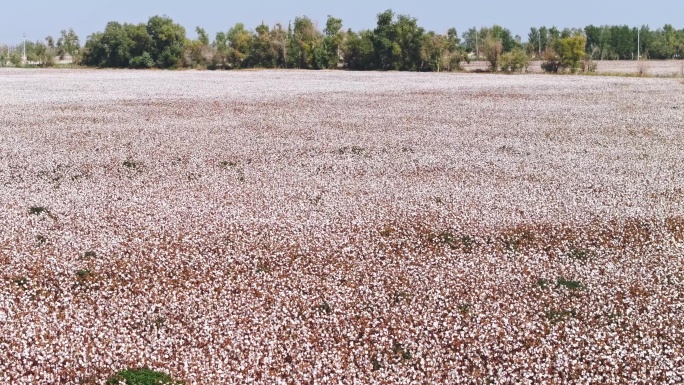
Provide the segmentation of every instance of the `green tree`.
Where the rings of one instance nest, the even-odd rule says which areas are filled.
[[[227,35],[223,32],[218,32],[215,37],[214,44],[213,43],[215,52],[213,62],[214,66],[218,68],[226,68],[228,60],[229,48],[228,43],[228,39]]]
[[[272,68],[276,67],[279,54],[275,45],[271,42],[272,33],[267,25],[262,24],[255,29],[255,33],[252,38],[252,42],[250,50],[251,53],[249,65],[251,66],[265,68]]]
[[[423,69],[433,71],[439,72],[443,70],[450,71],[456,70],[462,60],[465,60],[465,52],[462,48],[455,28],[451,28],[446,35],[439,35],[432,31],[423,35],[422,50],[422,60],[424,64]]]
[[[291,54],[296,61],[295,65],[297,68],[312,69],[325,68],[324,62],[325,52],[323,51],[322,36],[320,32],[316,27],[312,20],[306,16],[302,16],[295,19],[292,37]]]
[[[509,72],[521,72],[527,69],[530,62],[530,58],[526,51],[523,48],[519,47],[514,49],[510,52],[502,53],[500,60],[500,67],[502,71]]]
[[[150,53],[152,49],[153,41],[147,30],[147,26],[144,24],[132,25],[134,24],[121,24],[117,22],[109,22],[103,32],[98,32],[89,36],[86,43],[82,61],[84,65],[103,67],[126,68],[134,65],[132,64],[141,65],[141,63],[150,64],[148,58],[152,57]]]
[[[399,15],[395,25],[397,38],[400,50],[398,69],[404,71],[413,71],[422,69],[421,50],[421,45],[423,41],[423,36],[426,32],[422,27],[418,26],[417,19],[406,15]]]
[[[353,32],[351,29],[346,32],[346,39],[343,45],[345,67],[354,70],[367,70],[378,69],[378,66],[374,63],[375,55],[373,43],[374,36],[372,31],[368,30],[364,30],[358,33]]]
[[[235,69],[243,67],[243,63],[247,60],[250,54],[252,35],[245,27],[243,23],[236,23],[228,32],[226,35],[230,45],[230,49],[228,56],[231,67]]]
[[[601,44],[601,35],[602,29],[599,27],[593,25],[589,25],[584,28],[584,33],[587,39],[586,47],[585,49],[587,54],[591,55],[592,59],[596,59],[600,58]]]
[[[281,68],[287,68],[288,44],[288,36],[286,31],[281,24],[276,24],[270,33],[271,33],[270,39],[274,52],[276,52],[276,67]]]
[[[486,34],[484,32],[483,35],[488,35],[501,42],[502,48],[502,52],[509,52],[516,48],[520,48],[521,46],[515,39],[509,30],[499,25],[494,25],[488,30]]]
[[[375,63],[379,69],[386,70],[417,70],[421,69],[421,59],[423,36],[425,32],[423,28],[419,27],[416,19],[406,15],[399,15],[394,22],[394,14],[391,9],[377,15],[377,25],[373,33],[373,46],[375,54]]]
[[[479,32],[475,27],[469,29],[462,34],[463,41],[462,43],[464,48],[466,52],[471,53],[471,52],[475,53],[479,53],[479,35],[478,37]]]
[[[198,36],[197,41],[201,43],[203,45],[208,46],[210,45],[209,36],[205,30],[206,29],[200,28],[202,27],[197,26],[195,30]]]
[[[564,38],[560,38],[555,41],[554,48],[555,52],[557,53],[561,68],[566,69],[571,69],[574,73],[579,67],[581,61],[585,54],[586,38],[582,35],[576,35]]]
[[[489,63],[491,71],[497,71],[499,67],[499,62],[501,54],[504,52],[502,40],[495,35],[491,33],[487,33],[484,40],[483,40],[480,48],[481,52]]]
[[[49,48],[46,44],[41,41],[32,42],[27,40],[26,45],[26,53],[27,61],[34,63],[41,67],[50,67],[54,65],[54,51]]]
[[[396,31],[393,24],[394,14],[390,9],[377,15],[377,25],[373,32],[373,51],[375,55],[375,63],[378,69],[387,70],[398,69],[398,57],[401,53],[401,48],[397,42]]]
[[[681,46],[680,35],[676,29],[670,24],[665,24],[658,32],[657,50],[659,58],[666,59],[674,58],[678,55],[681,55]]]
[[[617,59],[630,59],[635,56],[636,46],[637,32],[626,25],[618,26],[610,26],[610,41],[611,51],[615,54]]]
[[[58,51],[58,55],[63,59],[67,54],[75,58],[78,56],[80,48],[80,42],[79,38],[73,29],[70,28],[69,30],[62,30],[56,44]]]
[[[326,27],[324,30],[324,39],[323,41],[325,53],[325,62],[327,68],[336,68],[340,60],[341,47],[345,37],[342,29],[343,25],[341,19],[335,18],[329,15],[326,23]]]
[[[171,18],[164,16],[153,16],[148,20],[147,27],[147,31],[152,41],[152,45],[149,53],[159,68],[169,68],[174,67],[180,64],[184,48],[185,41],[187,40],[185,28],[178,24],[175,24]]]
[[[46,43],[48,47],[48,48],[55,49],[55,43],[54,38],[50,35],[45,38]]]
[[[193,67],[198,66],[203,68],[209,66],[213,59],[214,55],[213,49],[210,45],[209,38],[205,30],[199,27],[196,27],[197,39],[191,41],[187,41],[184,46],[184,50],[182,62],[184,67]]]

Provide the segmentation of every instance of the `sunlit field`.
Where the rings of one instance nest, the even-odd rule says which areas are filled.
[[[684,87],[678,79],[567,76],[273,71],[205,72],[70,70],[0,70],[0,384],[99,384],[121,369],[148,367],[193,384],[255,384],[610,383],[682,383],[684,377]]]

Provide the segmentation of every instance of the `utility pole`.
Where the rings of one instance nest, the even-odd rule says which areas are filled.
[[[23,52],[22,61],[25,62],[27,61],[26,50],[26,33],[24,33],[22,34],[23,38]]]
[[[638,51],[637,60],[640,60],[640,29],[637,29],[638,40],[638,44],[637,45]]]
[[[475,60],[479,60],[479,47],[478,36],[478,32],[476,29],[476,49],[477,59]]]

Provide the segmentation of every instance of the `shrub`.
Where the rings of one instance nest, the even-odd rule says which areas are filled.
[[[540,288],[545,289],[547,288],[550,283],[549,280],[543,278],[539,278],[537,281],[537,284]]]
[[[43,245],[47,243],[47,239],[45,236],[38,234],[35,238],[38,245]]]
[[[127,159],[121,164],[125,167],[129,169],[136,170],[140,167],[139,163],[138,163],[131,159]]]
[[[481,47],[482,51],[490,65],[490,71],[496,71],[499,66],[499,61],[501,57],[501,53],[503,52],[503,44],[501,39],[488,35],[484,40]]]
[[[545,312],[545,318],[554,324],[564,321],[570,318],[577,318],[577,312],[574,308],[570,310],[550,310]]]
[[[591,55],[586,55],[584,59],[581,63],[581,71],[585,73],[595,73],[597,69],[597,63],[592,60]]]
[[[33,206],[29,208],[29,214],[32,215],[39,215],[43,213],[48,213],[48,209],[46,207],[40,206]]]
[[[461,237],[461,242],[463,245],[466,251],[472,251],[473,241],[469,236],[466,235]]]
[[[650,67],[647,61],[643,60],[639,60],[637,63],[637,76],[641,77],[648,76],[649,69]]]
[[[561,70],[569,69],[575,73],[580,67],[580,63],[585,56],[586,36],[578,35],[556,39],[553,43],[553,50],[547,50],[544,54],[544,61],[542,64],[542,69],[547,72],[558,72]]]
[[[453,244],[455,238],[453,234],[445,231],[439,234],[438,237],[442,242],[446,244],[451,245]]]
[[[582,261],[586,261],[592,257],[593,255],[589,250],[578,248],[573,248],[568,252],[568,256],[571,258],[576,259]]]
[[[72,290],[80,287],[84,289],[94,289],[97,287],[92,286],[94,279],[94,275],[92,271],[88,269],[80,269],[75,272],[76,278],[76,282],[72,286]]]
[[[413,297],[414,296],[410,293],[405,291],[398,291],[393,294],[393,303],[396,305],[402,303],[400,302],[405,302],[410,304]]]
[[[22,277],[16,277],[12,280],[17,286],[21,288],[26,289],[28,284],[28,281],[26,277],[20,276]]]
[[[546,49],[542,55],[543,61],[540,67],[546,72],[550,72],[555,73],[559,72],[562,67],[560,60],[557,54],[551,49]]]
[[[321,312],[323,312],[327,314],[331,314],[332,313],[332,309],[329,303],[325,301],[323,303],[318,306],[317,305],[317,310]]]
[[[578,290],[583,288],[583,286],[580,282],[576,281],[568,280],[562,277],[561,277],[557,279],[557,287],[561,287],[561,286],[565,287],[570,290]]]
[[[400,358],[401,358],[402,361],[409,360],[412,358],[412,354],[410,349],[404,346],[400,342],[394,341],[392,349],[393,353]]]
[[[155,66],[155,62],[151,56],[148,52],[144,52],[142,55],[135,57],[130,60],[129,64],[131,68],[143,69],[146,68],[151,68]]]
[[[174,379],[169,375],[162,372],[154,371],[148,368],[144,367],[137,369],[130,369],[122,370],[107,379],[106,384],[109,385],[117,385],[121,384],[130,385],[182,385],[186,383]]]
[[[342,155],[350,153],[354,155],[361,155],[365,153],[366,149],[362,147],[358,146],[354,146],[350,147],[343,147],[338,150],[338,154]]]
[[[500,67],[502,71],[509,72],[522,72],[528,68],[530,62],[530,58],[524,50],[520,48],[516,48],[510,52],[504,53],[500,58]]]

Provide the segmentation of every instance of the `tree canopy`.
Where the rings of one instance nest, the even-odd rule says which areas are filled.
[[[459,63],[470,60],[487,60],[492,70],[516,71],[527,66],[532,57],[542,58],[559,68],[576,68],[580,60],[638,59],[681,59],[684,54],[684,29],[678,30],[669,24],[655,30],[646,25],[638,28],[622,25],[587,26],[582,28],[531,27],[526,42],[501,25],[467,29],[460,36],[454,27],[442,33],[425,30],[413,16],[395,13],[390,9],[377,14],[375,28],[359,31],[345,30],[343,20],[329,15],[321,31],[315,21],[306,16],[295,17],[287,26],[261,24],[252,30],[241,22],[215,34],[213,42],[204,28],[197,26],[194,30],[197,36],[193,41],[187,37],[185,28],[166,16],[151,16],[146,23],[134,24],[109,21],[103,31],[90,34],[83,45],[73,29],[62,30],[57,40],[50,36],[43,41],[27,42],[27,58],[31,61],[49,64],[54,56],[64,57],[68,55],[85,66],[123,68],[163,68],[196,67],[218,69],[269,68],[333,69],[341,67],[354,70],[449,71],[459,69]],[[15,49],[0,52],[0,64],[22,62]]]

